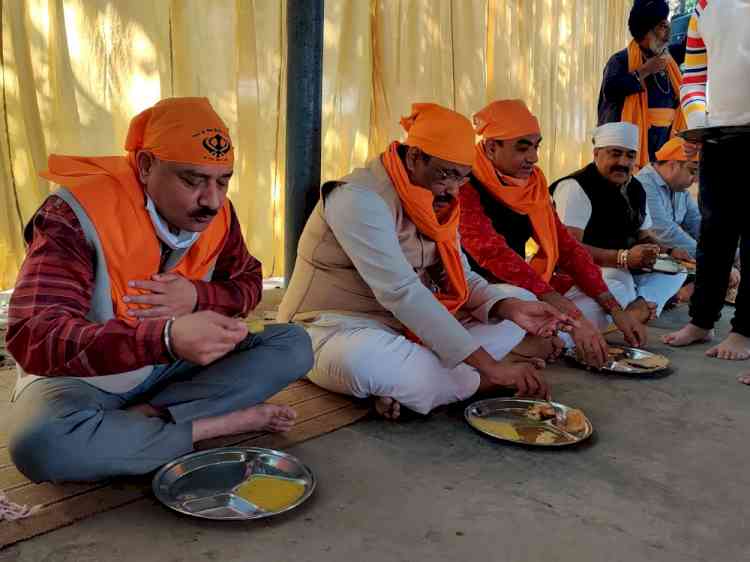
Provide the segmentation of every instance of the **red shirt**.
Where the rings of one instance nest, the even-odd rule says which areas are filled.
[[[170,363],[162,339],[166,319],[143,319],[135,327],[115,318],[103,324],[92,323],[85,318],[89,311],[94,289],[95,252],[86,239],[79,221],[69,205],[58,197],[50,197],[38,211],[25,235],[29,246],[10,302],[6,341],[8,351],[25,371],[38,375],[53,376],[96,376],[129,371],[148,365]],[[229,316],[245,315],[259,303],[262,295],[262,274],[260,262],[248,253],[234,209],[231,205],[231,222],[227,241],[217,261],[211,282],[193,281],[197,291],[197,310],[212,310]]]
[[[549,283],[545,282],[535,270],[508,245],[503,235],[496,231],[491,220],[485,213],[479,192],[468,182],[460,188],[461,215],[460,224],[461,244],[465,251],[484,269],[496,278],[488,281],[495,282],[500,281],[524,288],[539,296],[554,291],[564,295],[573,285],[577,285],[586,295],[595,298],[609,290],[602,277],[601,270],[594,262],[589,252],[571,235],[555,213],[557,229],[559,257],[556,271]]]

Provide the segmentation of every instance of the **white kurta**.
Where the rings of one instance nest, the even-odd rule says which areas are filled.
[[[416,344],[386,325],[371,318],[326,314],[304,324],[313,339],[316,362],[309,379],[327,389],[363,398],[370,395],[391,397],[414,411],[426,413],[437,406],[470,397],[479,386],[479,373],[462,361],[481,346],[497,359],[501,359],[524,338],[524,330],[509,321],[498,322],[489,318],[490,309],[499,301],[511,297],[535,301],[533,293],[508,285],[493,285],[471,270],[464,255],[462,260],[469,287],[469,299],[463,308],[471,312],[471,318],[462,324],[441,304],[418,278],[404,256],[398,240],[392,214],[379,195],[349,184],[337,187],[326,199],[325,218],[339,243],[381,304],[422,339],[423,344]]]

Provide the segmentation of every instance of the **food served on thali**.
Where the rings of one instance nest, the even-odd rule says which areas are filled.
[[[293,504],[302,497],[305,491],[304,485],[294,480],[267,475],[253,475],[235,489],[235,493],[239,496],[254,504],[265,511],[279,511]]]

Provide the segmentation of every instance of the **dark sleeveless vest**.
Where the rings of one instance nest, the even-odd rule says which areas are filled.
[[[627,198],[622,195],[621,190],[610,183],[600,174],[595,164],[592,163],[582,169],[551,184],[550,190],[553,194],[558,184],[565,179],[572,179],[577,181],[590,200],[592,208],[592,214],[583,236],[583,244],[605,249],[629,249],[637,244],[639,231],[646,214],[647,197],[643,186],[636,178],[632,178],[626,189]]]

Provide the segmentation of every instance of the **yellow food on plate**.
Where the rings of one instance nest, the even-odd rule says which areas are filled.
[[[488,433],[507,439],[520,442],[521,438],[512,424],[495,420],[488,418],[474,416],[472,419],[473,425],[477,428]]]
[[[265,511],[279,511],[295,503],[304,493],[305,489],[304,485],[296,481],[265,475],[254,475],[235,489],[235,494],[254,504]]]
[[[535,444],[554,444],[557,440],[557,436],[555,433],[548,431],[541,431],[535,440]]]

